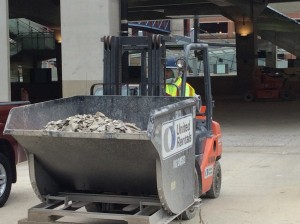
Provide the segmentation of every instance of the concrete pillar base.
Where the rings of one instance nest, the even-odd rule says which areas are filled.
[[[236,24],[236,46],[237,68],[237,83],[238,81],[237,92],[239,94],[243,94],[253,89],[253,74],[257,65],[257,59],[256,55],[257,51],[257,36],[252,22],[244,23],[240,22]]]
[[[88,95],[92,84],[102,82],[103,78],[103,43],[99,40],[106,35],[119,35],[120,27],[120,0],[91,0],[87,1],[77,0],[65,0],[61,2],[61,14],[62,56],[62,75],[63,97],[67,97],[80,94]]]
[[[0,101],[10,101],[11,97],[10,76],[10,62],[9,41],[9,30],[8,23],[9,19],[8,6],[8,1],[6,0],[2,0],[4,1],[0,1],[0,31],[1,29],[0,38],[0,84],[1,82],[0,89]]]

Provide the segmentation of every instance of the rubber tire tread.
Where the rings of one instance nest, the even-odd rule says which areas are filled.
[[[181,217],[182,220],[190,220],[194,218],[198,212],[198,208],[194,208],[193,211],[191,211],[188,209],[182,213],[179,217]],[[202,189],[201,185],[202,185],[200,181],[199,183],[199,176],[198,171],[195,167],[195,172],[197,182],[198,180],[196,188],[199,188],[195,190],[198,192],[198,198],[200,195],[200,186]]]
[[[3,194],[0,198],[0,208],[4,206],[4,205],[8,199],[11,191],[12,179],[12,172],[10,164],[8,159],[4,154],[0,153],[0,163],[4,168],[6,172],[7,180],[6,187]]]
[[[222,177],[221,166],[219,162],[220,161],[216,161],[214,167],[213,180],[212,185],[210,189],[206,194],[206,197],[209,198],[218,198],[220,193],[221,187]],[[220,184],[219,188],[216,188],[217,182],[216,184],[217,178],[218,173],[220,173]]]

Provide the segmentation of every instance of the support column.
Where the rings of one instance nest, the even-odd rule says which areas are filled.
[[[254,70],[257,65],[257,56],[256,58],[257,50],[257,34],[256,30],[252,21],[239,21],[235,22],[236,38],[236,46],[237,68],[237,92],[242,94],[247,92],[247,91],[252,89],[253,77]]]
[[[77,95],[88,95],[92,84],[102,82],[103,80],[103,44],[99,39],[106,35],[120,35],[120,0],[91,0],[87,1],[77,0],[63,0],[61,3],[61,15],[62,55],[62,71],[63,97],[67,97]]]
[[[270,50],[267,51],[266,56],[266,65],[267,67],[276,68],[277,66],[277,49],[276,45],[275,45],[271,43],[269,43],[270,45]]]
[[[56,42],[56,48],[55,46],[56,52],[56,63],[57,71],[57,75],[59,86],[59,91],[58,95],[60,99],[62,96],[62,58],[61,53],[62,55],[61,48],[61,44],[60,42]]]
[[[8,24],[9,20],[8,1],[9,0],[3,0],[0,3],[0,54],[0,101],[10,101],[11,99],[10,75],[10,62],[9,41],[9,29]]]
[[[183,36],[184,34],[184,24],[183,19],[172,19],[170,22],[170,26],[172,27],[170,27],[172,31],[172,34],[175,35]]]

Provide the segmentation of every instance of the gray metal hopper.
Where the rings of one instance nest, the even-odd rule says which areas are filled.
[[[106,96],[78,96],[25,106],[12,109],[8,118],[4,133],[13,135],[27,150],[29,162],[30,176],[34,191],[41,200],[45,200],[47,195],[55,196],[62,192],[96,194],[108,193],[109,194],[139,196],[157,196],[163,207],[174,214],[178,214],[194,203],[194,184],[195,151],[194,144],[196,98],[172,97],[107,96]],[[146,133],[136,134],[57,132],[41,130],[50,121],[60,120],[76,114],[93,114],[99,111],[111,118],[135,123]],[[170,127],[183,124],[190,120],[190,128],[185,127],[180,131]],[[189,135],[189,139],[179,139],[185,135]]]

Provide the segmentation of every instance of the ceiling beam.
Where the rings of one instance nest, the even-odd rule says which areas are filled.
[[[129,14],[129,20],[131,21],[148,20],[154,20],[169,19],[176,18],[180,16],[180,18],[193,18],[195,14],[196,15],[221,15],[221,8],[212,4],[204,4],[202,5],[190,5],[183,7],[177,7],[171,6],[164,8],[166,9],[149,10],[143,9],[145,10],[130,10],[128,14]]]
[[[36,0],[28,0],[24,1],[14,0],[9,0],[9,14],[10,18],[26,18],[33,21],[52,28],[52,27],[56,27],[60,26],[60,6],[55,4],[56,3],[51,0],[43,0],[43,2]]]

